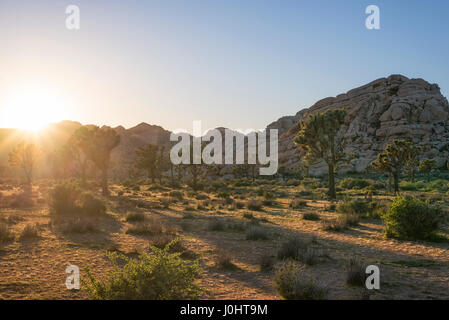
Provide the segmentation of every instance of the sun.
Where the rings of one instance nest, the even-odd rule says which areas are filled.
[[[64,119],[64,108],[65,104],[59,92],[53,88],[47,86],[43,86],[32,84],[27,84],[10,88],[6,93],[5,97],[0,103],[0,126],[6,128],[16,128],[29,131],[38,131],[44,128],[50,123],[60,121]]]

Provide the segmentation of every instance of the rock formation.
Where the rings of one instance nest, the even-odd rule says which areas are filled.
[[[410,79],[401,75],[392,75],[387,78],[382,78],[338,96],[326,98],[317,102],[310,108],[301,110],[294,116],[284,117],[270,124],[267,128],[277,128],[280,134],[279,155],[279,164],[291,170],[295,170],[304,163],[300,160],[304,153],[292,142],[298,130],[298,121],[305,119],[308,115],[334,108],[344,108],[347,112],[346,122],[339,134],[344,135],[347,141],[346,152],[354,156],[350,163],[342,166],[341,171],[363,172],[384,148],[389,143],[394,139],[404,139],[415,142],[422,150],[421,158],[431,158],[437,161],[438,166],[444,166],[449,159],[449,107],[447,99],[441,95],[440,90],[437,84],[431,84],[422,79]],[[322,162],[310,167],[310,173],[318,175],[328,172],[326,166]]]

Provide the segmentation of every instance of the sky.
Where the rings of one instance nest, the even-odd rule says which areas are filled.
[[[325,97],[334,96],[382,77],[399,74],[439,84],[444,95],[449,97],[449,1],[379,0],[312,1],[216,0],[167,1],[63,0],[0,0],[0,127],[30,126],[34,123],[66,119],[101,125],[132,127],[142,122],[159,125],[169,130],[182,129],[192,131],[192,120],[202,120],[203,129],[221,126],[236,129],[259,129],[285,115],[291,115]],[[380,30],[368,30],[365,26],[365,8],[372,3],[380,8]],[[77,5],[80,10],[80,30],[67,30],[65,22],[67,5]]]

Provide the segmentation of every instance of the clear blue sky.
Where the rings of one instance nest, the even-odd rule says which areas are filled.
[[[445,97],[449,92],[449,1],[378,0],[312,1],[215,0],[199,1],[124,1],[102,0],[38,1],[2,0],[0,4],[0,38],[2,42],[0,53],[0,94],[6,94],[7,85],[29,81],[40,82],[56,90],[64,97],[64,116],[85,123],[132,126],[143,121],[170,129],[180,128],[191,129],[193,120],[202,120],[205,127],[260,128],[284,115],[291,115],[322,98],[339,94],[378,78],[398,73],[439,84]],[[65,27],[65,7],[69,4],[79,5],[81,12],[81,31],[68,31]],[[371,4],[380,6],[381,30],[366,30],[365,25],[365,8]]]

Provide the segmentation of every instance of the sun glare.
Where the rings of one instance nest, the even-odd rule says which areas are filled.
[[[1,127],[14,128],[31,131],[38,131],[44,128],[50,123],[60,121],[64,119],[64,101],[61,97],[58,92],[48,87],[44,87],[35,85],[23,85],[23,86],[12,88],[6,92],[6,96],[0,105],[0,111],[1,117],[0,119]]]

